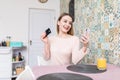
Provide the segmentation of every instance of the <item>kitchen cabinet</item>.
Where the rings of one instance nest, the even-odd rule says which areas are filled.
[[[12,78],[15,78],[24,70],[26,62],[25,61],[25,57],[24,52],[25,54],[26,47],[12,47]]]
[[[8,47],[0,47],[0,80],[11,80],[12,70],[11,66],[12,67],[11,61],[12,63],[12,49]]]
[[[24,68],[26,64],[25,55],[24,55],[26,48],[27,47],[0,47],[0,80],[10,80],[17,77],[24,69]]]

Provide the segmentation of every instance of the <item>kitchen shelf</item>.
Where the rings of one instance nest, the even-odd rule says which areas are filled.
[[[25,53],[24,55],[26,48],[27,47],[23,46],[21,47],[12,47],[12,78],[17,78],[18,75],[24,70],[25,64]],[[20,60],[20,58],[19,53],[20,53],[23,60]]]
[[[15,78],[19,75],[12,75],[12,78]]]
[[[13,64],[18,63],[22,63],[26,61],[24,60],[20,61],[14,61],[12,62]]]

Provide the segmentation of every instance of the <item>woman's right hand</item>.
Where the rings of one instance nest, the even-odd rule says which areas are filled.
[[[44,32],[43,34],[42,32],[41,39],[44,43],[48,43],[48,37],[46,37],[46,33]]]

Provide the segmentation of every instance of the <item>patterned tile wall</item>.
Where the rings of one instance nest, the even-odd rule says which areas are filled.
[[[74,21],[75,33],[78,37],[79,36],[83,33],[85,29],[90,29],[90,41],[89,45],[90,53],[84,58],[83,62],[90,63],[96,63],[96,59],[102,54],[104,54],[106,58],[108,63],[114,64],[116,65],[120,65],[120,0],[75,0],[75,23]],[[65,0],[61,0],[61,5],[62,3],[61,9],[61,13],[64,12],[68,12],[68,6],[66,4],[69,4],[69,0]],[[64,2],[66,1],[66,3]],[[67,7],[64,7],[65,6]]]
[[[60,0],[60,13],[67,12],[69,12],[69,4],[70,0]]]

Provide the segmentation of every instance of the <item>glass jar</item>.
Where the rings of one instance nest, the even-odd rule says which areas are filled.
[[[6,39],[6,46],[9,47],[10,45],[11,36],[7,36]]]

